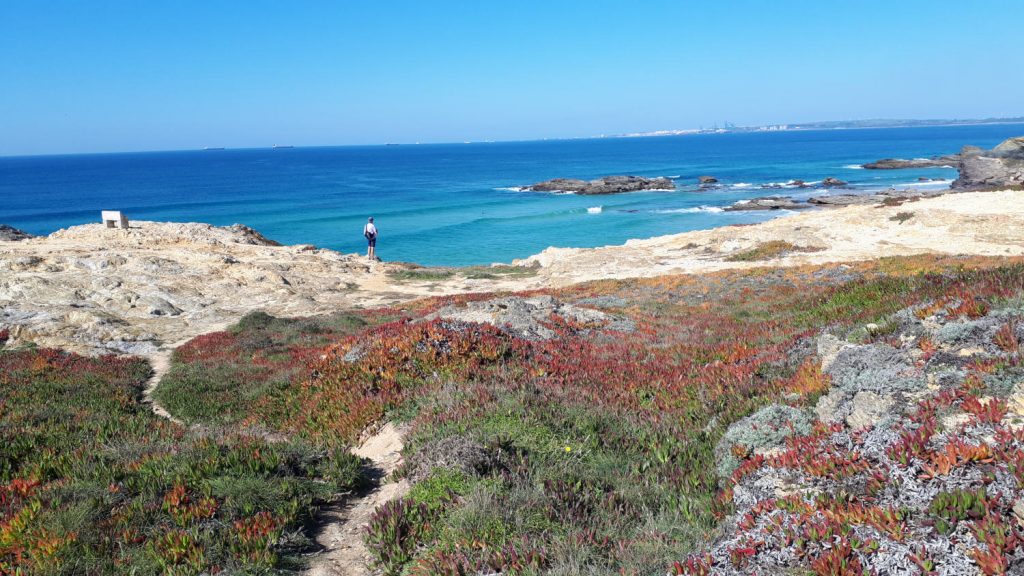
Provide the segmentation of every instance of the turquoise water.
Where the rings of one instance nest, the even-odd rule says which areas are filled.
[[[873,172],[853,167],[883,157],[920,157],[955,152],[965,143],[989,148],[1008,137],[1024,134],[1024,125],[977,126],[695,135],[668,137],[460,144],[196,151],[0,158],[0,222],[38,234],[97,220],[101,209],[119,209],[138,220],[195,221],[224,225],[242,222],[283,243],[310,243],[347,252],[363,251],[362,226],[369,214],[375,216],[380,232],[378,254],[384,259],[436,264],[479,264],[528,256],[549,246],[588,247],[620,243],[630,239],[767,219],[780,213],[727,213],[719,209],[740,199],[773,194],[810,195],[801,190],[762,190],[760,185],[800,179],[813,183],[831,175],[849,182],[861,191],[920,186],[917,177],[954,179],[957,171],[943,168]],[[680,190],[590,197],[515,191],[515,187],[555,177],[590,178],[614,174],[674,177]],[[719,177],[722,188],[700,192],[695,179],[704,174]]]

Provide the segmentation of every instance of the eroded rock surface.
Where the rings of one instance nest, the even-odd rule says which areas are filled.
[[[986,151],[979,148],[967,146],[961,152],[958,165],[959,177],[951,186],[956,189],[991,189],[1024,186],[1024,136],[1008,139],[991,150]]]
[[[389,265],[371,264],[361,257],[303,246],[283,246],[244,226],[218,227],[209,225],[133,221],[130,230],[109,229],[99,224],[71,227],[46,237],[0,243],[0,329],[9,329],[12,345],[29,342],[87,353],[115,352],[148,355],[164,345],[213,330],[260,308],[277,315],[310,315],[346,307],[370,306],[401,298],[398,286],[377,284]]]
[[[621,331],[633,331],[635,327],[632,321],[626,318],[616,316],[597,310],[564,303],[550,296],[521,297],[511,296],[479,302],[471,302],[463,306],[452,306],[444,308],[425,318],[429,319],[439,318],[458,321],[491,324],[518,337],[529,340],[547,340],[558,336],[553,324],[556,317],[570,323],[575,327],[585,329],[597,329]]]

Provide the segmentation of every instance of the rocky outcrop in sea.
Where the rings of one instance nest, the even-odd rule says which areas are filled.
[[[993,189],[1024,186],[1024,136],[1008,139],[991,150],[984,150],[971,146],[965,146],[959,156],[959,178],[951,184],[954,189],[967,190]]]
[[[602,195],[649,190],[675,190],[675,184],[671,179],[663,177],[655,178],[649,178],[637,176],[608,176],[589,181],[578,179],[558,178],[538,183],[525,187],[525,191],[572,193],[582,195]]]
[[[949,167],[956,166],[961,158],[958,153],[930,158],[904,159],[892,158],[883,159],[861,165],[864,169],[883,170],[918,168]]]
[[[795,200],[789,197],[762,197],[746,200],[741,200],[730,206],[723,209],[727,211],[779,210],[784,209],[789,210],[811,208],[811,205]]]

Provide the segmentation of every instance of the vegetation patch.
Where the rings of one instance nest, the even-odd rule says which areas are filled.
[[[161,381],[154,394],[155,399],[171,413],[188,423],[221,426],[240,423],[252,415],[255,404],[264,398],[288,387],[294,382],[308,377],[310,364],[323,347],[362,330],[369,325],[393,319],[398,314],[384,309],[371,314],[349,313],[299,319],[281,319],[259,311],[248,314],[227,331],[208,334],[194,339],[177,349],[172,356],[170,370]]]
[[[823,248],[815,247],[803,247],[795,245],[786,241],[776,240],[761,243],[754,248],[727,256],[724,261],[733,262],[747,262],[769,260],[783,257],[795,252],[815,252],[823,250]]]
[[[445,280],[457,275],[454,269],[444,268],[411,268],[413,269],[390,270],[386,273],[389,279],[400,282],[425,282]]]
[[[392,280],[402,282],[429,282],[440,281],[458,277],[469,279],[480,279],[525,278],[535,276],[539,270],[539,266],[526,266],[496,265],[494,266],[441,267],[415,267],[388,271],[387,276]]]
[[[1024,301],[1024,267],[1014,261],[955,257],[913,257],[840,265],[733,271],[705,275],[594,282],[550,293],[564,302],[607,309],[629,319],[635,331],[580,330],[564,320],[552,319],[553,338],[530,341],[487,325],[440,319],[420,320],[440,308],[490,297],[469,295],[427,300],[407,306],[411,319],[389,310],[359,315],[365,323],[311,335],[296,328],[306,321],[253,316],[232,330],[193,341],[174,358],[182,365],[229,366],[192,391],[210,403],[226,405],[231,418],[195,411],[192,418],[218,432],[200,439],[137,408],[137,385],[119,408],[137,413],[140,423],[110,427],[123,435],[135,429],[146,438],[174,438],[174,451],[162,456],[159,479],[140,497],[156,519],[143,522],[145,541],[125,545],[140,573],[160,573],[150,550],[165,550],[182,573],[197,556],[182,542],[199,542],[207,571],[259,572],[258,566],[286,567],[301,540],[297,527],[313,503],[341,487],[334,478],[352,478],[358,465],[345,454],[367,424],[384,419],[405,419],[410,425],[402,473],[415,484],[408,496],[377,511],[365,538],[380,570],[391,575],[554,574],[772,573],[773,550],[786,550],[797,573],[844,574],[847,566],[879,566],[876,553],[917,534],[939,534],[939,518],[957,535],[979,532],[972,542],[1016,542],[1006,497],[1019,475],[1009,462],[1024,456],[996,427],[1013,403],[983,398],[991,389],[1010,396],[1020,338],[1016,316],[1002,312]],[[845,355],[835,370],[823,371],[814,357],[816,337],[824,327],[842,343],[850,334],[873,354],[913,346],[919,361],[940,361],[967,338],[985,338],[987,354],[1003,354],[998,362],[961,359],[955,372],[974,384],[921,408],[884,446],[905,469],[885,478],[866,456],[867,435],[847,433],[840,423],[807,422],[807,405],[844,386],[829,379],[865,374],[853,365],[868,353]],[[957,490],[976,491],[978,487],[943,481],[913,509],[877,499],[884,493],[912,494],[893,487],[892,478],[990,478],[988,465],[995,465],[981,520],[974,501],[962,508]],[[920,432],[925,422],[954,411],[971,417],[966,431],[1002,442],[983,453],[978,444]],[[786,469],[820,482],[804,494],[785,494],[786,476],[768,484],[784,491],[767,499],[746,487]],[[1016,566],[1017,545],[976,546],[978,567]],[[920,317],[933,324],[966,326],[946,342],[928,338],[900,339]],[[724,518],[741,518],[751,541],[707,542]],[[250,548],[230,547],[235,529],[270,534],[263,542],[271,561]],[[244,402],[218,396],[214,378],[232,378],[253,389]],[[94,432],[59,445],[58,455],[84,445],[91,458],[105,453]],[[735,460],[735,472],[723,482],[715,467],[724,450]],[[276,384],[244,383],[253,366],[270,370]],[[209,446],[227,454],[246,475],[225,472]],[[238,444],[258,448],[260,461],[274,453],[273,468],[248,463],[257,451],[231,452]],[[271,444],[250,432],[261,428],[289,441]],[[761,535],[761,528],[777,537],[805,543],[793,549]],[[898,378],[916,378],[916,360],[897,369]],[[740,420],[750,425],[722,442],[731,426]],[[767,531],[777,517],[795,531]],[[149,463],[148,449],[132,448],[128,453]],[[205,518],[177,524],[174,515]],[[189,474],[165,474],[168,469],[197,469]],[[280,451],[305,455],[290,462]],[[103,547],[91,557],[116,554]],[[940,561],[924,554],[921,565]],[[843,402],[858,398],[852,387]]]
[[[156,416],[138,398],[151,369],[144,361],[110,356],[92,359],[51,350],[0,351],[0,574],[178,574],[261,573],[298,566],[296,553],[310,545],[299,528],[310,519],[316,503],[353,488],[359,481],[359,460],[344,450],[329,451],[301,441],[269,443],[250,436],[194,434]]]
[[[913,218],[915,214],[912,212],[902,211],[897,213],[889,218],[891,221],[895,221],[901,224]]]

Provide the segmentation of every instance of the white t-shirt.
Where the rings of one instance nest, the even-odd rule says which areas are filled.
[[[364,236],[370,235],[375,236],[377,235],[377,229],[373,223],[367,223],[364,227]]]

